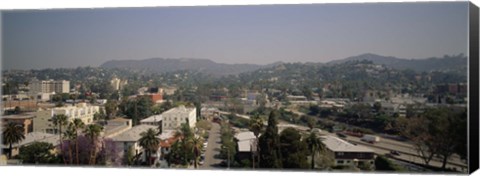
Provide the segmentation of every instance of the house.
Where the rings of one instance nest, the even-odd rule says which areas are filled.
[[[117,118],[107,121],[107,123],[104,127],[104,137],[109,138],[111,138],[120,134],[132,128],[132,120],[130,119],[120,118]]]
[[[88,105],[85,103],[79,103],[74,106],[57,107],[49,110],[43,110],[36,112],[36,118],[33,119],[33,131],[36,131],[50,133],[57,133],[57,127],[53,123],[53,116],[58,114],[62,114],[66,115],[69,122],[73,122],[74,119],[81,119],[84,124],[89,124],[93,123],[93,117],[96,112],[99,112],[99,106]]]
[[[257,143],[256,138],[253,132],[249,131],[244,131],[246,132],[241,132],[237,133],[234,137],[236,142],[237,142],[237,148],[236,159],[238,159],[240,161],[244,159],[250,159],[252,156],[252,152],[255,152],[256,150]]]
[[[34,142],[44,142],[52,144],[54,146],[58,146],[59,144],[59,135],[52,134],[41,132],[32,132],[25,135],[25,139],[20,142],[21,143],[13,144],[12,147],[12,156],[18,155],[20,151],[19,150],[21,146],[25,146],[30,144]],[[9,149],[9,145],[0,144],[3,153]],[[51,151],[54,152],[56,151]]]
[[[133,148],[133,152],[137,157],[139,154],[142,161],[147,161],[147,159],[143,148],[139,145],[138,141],[141,137],[140,133],[147,131],[148,129],[152,129],[156,130],[158,128],[157,126],[147,125],[137,125],[111,138],[115,143],[115,145],[120,152],[119,152],[119,156],[122,157],[126,154],[131,146]]]
[[[162,129],[165,130],[175,130],[180,127],[182,123],[188,123],[188,125],[192,128],[195,126],[197,117],[196,110],[196,108],[188,108],[182,105],[181,106],[173,108],[161,114],[162,118]]]
[[[35,117],[35,115],[31,113],[27,113],[23,114],[9,115],[2,116],[2,124],[5,125],[11,122],[21,125],[24,129],[24,135],[29,134],[27,133],[33,132],[33,120]]]
[[[176,136],[175,135],[176,131],[174,130],[163,130],[161,134],[156,137],[160,139],[159,147],[157,151],[155,157],[156,155],[157,161],[155,162],[159,162],[165,164],[166,162],[165,155],[169,153],[171,151],[171,147],[176,141],[180,139],[180,137]]]
[[[367,163],[372,166],[374,165],[374,161],[376,157],[373,150],[369,148],[363,146],[357,145],[352,144],[337,137],[327,135],[322,137],[323,139],[322,141],[325,145],[329,152],[333,153],[334,159],[334,166],[342,166],[355,165]]]
[[[141,124],[149,125],[158,126],[162,125],[162,115],[160,114],[158,115],[153,115],[147,118],[141,120],[140,123]]]

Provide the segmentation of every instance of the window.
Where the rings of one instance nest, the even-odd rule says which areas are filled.
[[[350,163],[350,160],[347,160],[346,163]]]
[[[338,152],[337,155],[339,156],[343,156],[345,154],[342,152]]]
[[[339,160],[338,159],[337,164],[343,164],[345,162],[343,160]]]

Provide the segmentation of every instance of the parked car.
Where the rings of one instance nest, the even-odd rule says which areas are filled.
[[[392,150],[391,149],[390,154],[399,156],[400,154],[398,151]]]

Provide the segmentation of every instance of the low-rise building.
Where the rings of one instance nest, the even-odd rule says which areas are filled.
[[[252,154],[252,152],[255,152],[256,150],[257,145],[257,141],[255,136],[253,132],[249,131],[244,131],[246,132],[240,132],[238,133],[234,136],[237,143],[237,149],[236,158],[239,160],[247,159],[251,158]]]
[[[141,136],[140,133],[145,132],[149,129],[153,129],[156,130],[158,126],[146,125],[137,125],[127,130],[122,133],[115,136],[111,138],[115,143],[115,145],[119,152],[120,150],[119,155],[120,157],[124,156],[124,154],[128,152],[129,148],[133,148],[133,149],[135,156],[141,154],[141,159],[142,161],[146,161],[146,156],[144,150],[139,144],[138,140],[142,137]]]
[[[24,135],[29,134],[27,133],[33,132],[33,120],[35,117],[35,115],[31,113],[24,113],[26,114],[22,114],[10,115],[2,116],[2,124],[5,125],[9,123],[13,123],[21,125],[24,129]]]
[[[195,126],[197,117],[196,112],[196,108],[188,108],[182,105],[183,106],[176,107],[162,113],[162,129],[165,130],[175,130],[180,127],[182,123],[188,123],[188,125],[192,128]]]
[[[59,136],[57,135],[47,133],[39,132],[32,132],[25,135],[25,140],[24,138],[21,142],[14,144],[12,144],[12,156],[18,155],[19,154],[19,150],[21,146],[26,146],[34,142],[44,142],[52,144],[54,146],[58,146],[59,144]],[[9,145],[0,144],[1,147],[3,152],[7,151],[9,149]],[[54,152],[56,151],[51,151]]]
[[[43,110],[36,112],[36,117],[33,121],[33,129],[34,131],[50,133],[57,133],[57,128],[53,124],[53,116],[58,114],[62,114],[66,115],[69,122],[73,122],[74,119],[81,119],[84,124],[89,124],[93,123],[93,117],[96,112],[99,112],[99,106],[88,105],[85,103],[79,103],[74,106],[58,107],[47,110]]]
[[[120,134],[132,128],[132,120],[130,119],[120,118],[117,118],[107,121],[107,123],[104,127],[104,137],[109,138],[111,138]]]
[[[327,135],[322,137],[323,139],[322,141],[325,145],[329,152],[333,153],[334,159],[334,166],[347,166],[352,165],[356,166],[359,164],[363,164],[367,163],[372,166],[374,165],[374,161],[376,157],[373,150],[369,148],[363,146],[357,145],[352,144],[337,137]]]

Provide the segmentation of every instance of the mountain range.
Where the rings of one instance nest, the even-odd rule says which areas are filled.
[[[99,67],[108,68],[120,68],[136,70],[141,70],[152,73],[161,73],[179,71],[183,70],[196,71],[217,76],[230,75],[234,75],[246,72],[254,71],[263,68],[267,68],[282,64],[282,62],[276,62],[268,65],[246,64],[229,64],[219,63],[206,59],[176,59],[154,58],[139,60],[112,60],[104,63]],[[383,56],[369,53],[350,57],[344,59],[331,61],[326,63],[314,63],[315,64],[328,65],[339,64],[351,61],[357,61],[366,60],[371,61],[375,64],[380,64],[391,68],[403,70],[404,69],[410,69],[421,72],[424,71],[450,71],[454,70],[459,71],[466,70],[467,66],[467,58],[461,54],[454,56],[449,56],[447,55],[442,58],[412,59],[405,59],[388,56]]]

